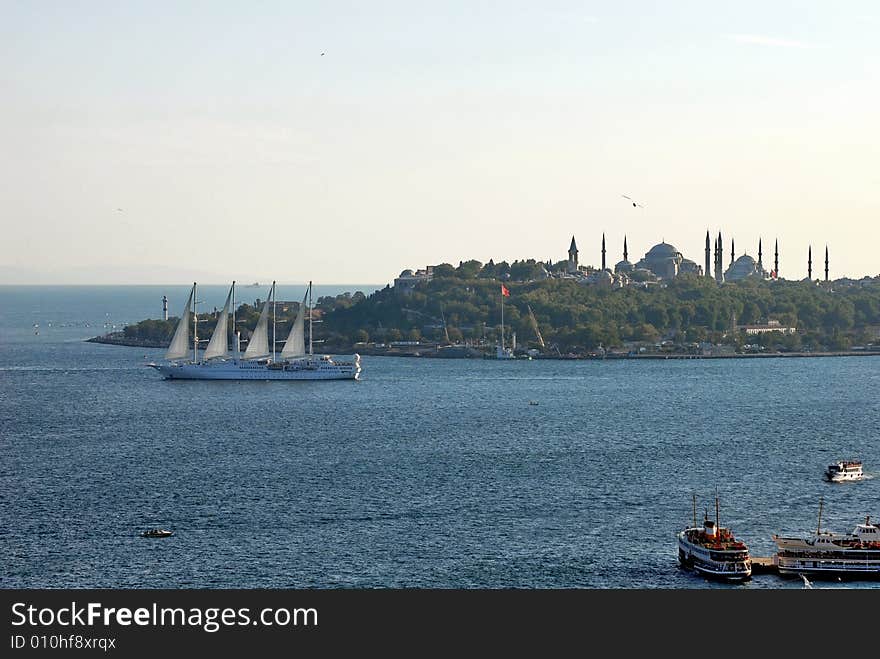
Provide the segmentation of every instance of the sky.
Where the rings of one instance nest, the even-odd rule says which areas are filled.
[[[390,282],[403,269],[464,260],[563,259],[574,234],[583,264],[599,265],[602,232],[606,235],[609,265],[620,259],[625,234],[632,262],[663,239],[702,265],[706,230],[752,255],[779,239],[781,277],[805,278],[807,247],[812,244],[816,277],[829,245],[831,277],[880,275],[880,5],[874,2],[488,2],[484,1],[264,2],[65,2],[0,0],[0,222],[0,283],[104,284],[257,281],[334,284]]]

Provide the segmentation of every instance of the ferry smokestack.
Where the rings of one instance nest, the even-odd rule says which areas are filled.
[[[167,321],[168,319],[168,303],[167,296],[163,295],[162,301],[163,303],[163,320]]]

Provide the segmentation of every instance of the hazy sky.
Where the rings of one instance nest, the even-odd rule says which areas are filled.
[[[782,277],[805,277],[807,245],[813,244],[815,277],[829,244],[832,277],[880,274],[880,6],[875,2],[399,2],[53,2],[0,0],[0,152],[0,283],[170,283],[245,280],[334,283],[389,283],[402,269],[469,259],[562,259],[575,233],[583,262],[599,265],[601,232],[606,232],[610,264],[618,261],[625,232],[633,262],[663,238],[701,264],[706,229],[735,239],[738,255],[779,238]],[[639,199],[646,208],[632,208],[621,194]]]

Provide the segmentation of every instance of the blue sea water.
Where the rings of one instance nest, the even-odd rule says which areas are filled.
[[[691,521],[693,492],[712,514],[715,488],[721,499],[721,519],[760,556],[772,555],[771,533],[815,530],[819,498],[824,497],[823,529],[849,530],[868,514],[880,519],[880,357],[663,361],[532,361],[446,360],[364,357],[361,382],[167,382],[143,363],[160,358],[162,351],[84,343],[85,338],[161,312],[161,295],[168,294],[174,315],[185,300],[187,287],[0,287],[0,587],[133,587],[746,588],[801,588],[801,581],[760,574],[741,587],[713,583],[678,568],[675,533]],[[833,486],[820,478],[826,464],[849,456],[864,459],[869,479]],[[163,541],[141,538],[138,533],[150,527],[171,528],[176,535]],[[223,304],[225,287],[205,287],[200,297],[210,306]],[[830,584],[850,588],[878,587],[876,581]],[[303,290],[292,287],[278,296],[296,300]]]

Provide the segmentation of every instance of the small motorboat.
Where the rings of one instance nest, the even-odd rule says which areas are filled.
[[[154,528],[143,532],[141,537],[154,538],[160,538],[169,537],[173,535],[173,531],[162,529]]]

